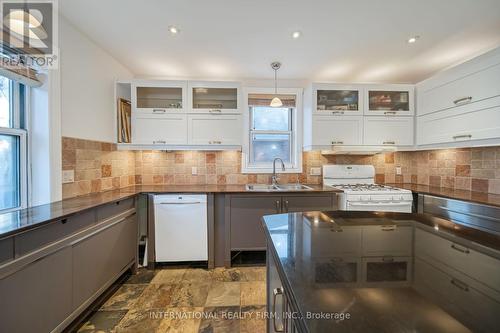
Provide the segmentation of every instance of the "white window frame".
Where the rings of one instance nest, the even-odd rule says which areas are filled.
[[[303,95],[303,88],[278,88],[278,94],[289,95],[295,95],[296,99],[296,105],[292,112],[291,159],[291,163],[285,163],[285,171],[278,170],[281,173],[302,173],[302,154],[303,120],[303,107],[302,103]],[[250,164],[250,157],[251,149],[250,144],[251,126],[250,112],[248,102],[248,98],[249,94],[274,94],[274,88],[246,87],[242,90],[244,99],[242,104],[243,110],[243,129],[242,160],[242,173],[247,174],[268,174],[272,173],[272,163],[260,164]]]
[[[19,175],[20,179],[19,183],[20,187],[20,205],[16,207],[0,210],[0,214],[8,212],[15,211],[28,207],[29,203],[28,189],[29,185],[28,184],[29,180],[28,173],[29,154],[27,142],[27,136],[29,120],[28,113],[29,115],[29,87],[25,86],[24,91],[25,93],[24,98],[25,114],[21,115],[20,92],[20,83],[13,80],[13,97],[12,106],[13,108],[11,116],[13,117],[12,122],[12,128],[4,127],[0,127],[0,134],[15,136],[19,138]],[[24,122],[26,129],[21,129],[21,116],[24,116]]]

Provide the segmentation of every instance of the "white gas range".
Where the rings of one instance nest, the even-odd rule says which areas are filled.
[[[323,165],[323,185],[329,186],[344,191],[337,196],[339,200],[338,205],[340,210],[373,211],[404,212],[409,213],[412,211],[413,196],[411,191],[388,186],[375,184],[375,168],[371,165]]]

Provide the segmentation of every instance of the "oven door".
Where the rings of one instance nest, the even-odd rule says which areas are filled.
[[[376,211],[395,212],[412,213],[412,201],[400,202],[365,202],[347,201],[346,210],[357,211]]]

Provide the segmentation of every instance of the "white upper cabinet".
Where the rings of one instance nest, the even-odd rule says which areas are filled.
[[[403,146],[413,146],[414,142],[414,117],[399,117],[375,116],[373,117],[364,117],[364,145],[374,145]]]
[[[367,86],[365,89],[365,115],[386,115],[409,116],[414,115],[414,85],[403,85],[395,84],[393,85],[379,85]]]
[[[340,117],[322,116],[313,115],[312,124],[313,129],[312,134],[312,146],[323,149],[327,149],[333,145],[361,145],[363,138],[363,116],[344,116]]]
[[[131,97],[132,101],[132,112],[138,114],[156,114],[179,113],[186,112],[187,90],[187,81],[167,81],[153,80],[151,81],[134,81],[132,85]]]
[[[189,111],[191,113],[203,113],[224,114],[239,113],[241,105],[241,84],[237,82],[213,82],[209,81],[203,82],[190,82],[188,84],[188,99],[190,104]]]
[[[312,92],[313,94],[313,104],[312,108],[314,114],[329,115],[336,115],[340,116],[345,115],[363,115],[363,88],[358,85],[343,85],[319,83],[314,85]]]
[[[155,145],[183,145],[187,144],[187,118],[186,114],[164,114],[158,115],[137,115],[132,118],[132,144]]]
[[[237,145],[241,145],[242,137],[242,122],[241,115],[236,114],[232,115],[196,114],[190,114],[188,117],[188,143],[192,145],[209,145],[217,149],[217,146]]]

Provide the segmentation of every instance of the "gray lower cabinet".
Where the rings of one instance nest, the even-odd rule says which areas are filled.
[[[333,210],[335,202],[334,196],[330,194],[326,195],[316,195],[313,194],[305,196],[286,196],[282,198],[282,212],[300,212],[304,211],[325,210]]]
[[[12,260],[14,257],[14,244],[13,237],[9,237],[4,239],[0,239],[0,264]]]
[[[28,264],[24,267],[12,274],[0,279],[0,331],[12,333],[39,332],[50,332],[60,324],[72,311],[72,275],[71,264],[72,256],[70,247],[66,247],[41,259]]]
[[[73,246],[73,308],[75,309],[82,304],[111,281],[115,279],[117,274],[125,269],[135,257],[135,247],[130,245],[136,243],[137,227],[136,215],[135,214],[128,217],[124,220],[87,238]]]

